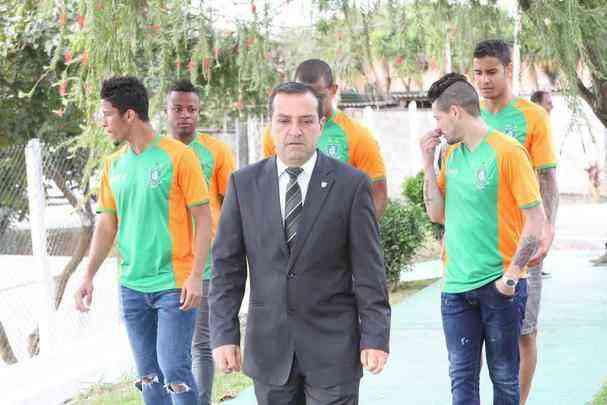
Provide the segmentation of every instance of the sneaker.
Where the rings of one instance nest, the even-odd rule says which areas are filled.
[[[551,278],[552,276],[552,274],[544,271],[541,271],[541,274],[542,278]]]
[[[601,256],[590,260],[595,266],[599,266],[607,264],[607,253]]]

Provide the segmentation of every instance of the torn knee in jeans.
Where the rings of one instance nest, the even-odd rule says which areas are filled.
[[[177,394],[185,393],[191,391],[191,389],[187,384],[183,383],[171,383],[166,385],[167,390],[170,392]]]
[[[143,387],[148,386],[155,383],[159,383],[159,378],[157,374],[149,374],[145,376],[144,376],[139,380],[135,382],[135,386],[139,391],[143,391]]]

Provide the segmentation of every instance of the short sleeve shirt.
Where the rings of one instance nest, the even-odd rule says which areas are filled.
[[[444,291],[450,293],[460,293],[478,288],[500,277],[510,264],[515,254],[524,223],[522,209],[534,207],[541,203],[538,181],[526,151],[519,142],[501,133],[491,130],[474,151],[470,151],[463,143],[450,146],[438,177],[438,184],[445,197],[445,230],[443,259],[445,271]]]
[[[209,189],[210,205],[212,220],[212,238],[214,238],[219,221],[221,210],[221,204],[226,193],[231,173],[235,170],[235,159],[233,154],[229,147],[225,143],[218,139],[207,134],[200,134],[191,142],[189,146],[195,153],[201,166],[207,184]],[[205,266],[203,277],[206,280],[210,279],[212,274],[212,257],[210,251]]]
[[[135,154],[130,146],[125,146],[105,160],[101,180],[97,212],[109,212],[117,215],[118,225],[117,243],[121,259],[121,284],[136,291],[148,293],[180,288],[192,271],[194,261],[192,220],[188,208],[209,203],[208,191],[199,162],[194,152],[180,142],[167,137],[157,136],[141,154]]]
[[[557,166],[557,159],[553,143],[550,121],[548,114],[542,107],[530,101],[520,97],[516,97],[505,107],[494,115],[481,105],[481,117],[489,126],[497,130],[518,140],[527,150],[531,158],[534,169],[553,168]]]

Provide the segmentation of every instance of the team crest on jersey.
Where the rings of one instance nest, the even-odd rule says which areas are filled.
[[[476,185],[479,190],[482,190],[487,186],[488,182],[488,176],[486,168],[484,166],[480,168],[479,168],[476,173]]]
[[[155,167],[150,170],[149,175],[148,185],[153,188],[157,187],[160,185],[161,179],[161,172],[160,168],[157,164]]]
[[[339,146],[336,144],[329,144],[327,147],[327,154],[331,157],[335,159],[339,159],[340,153]]]
[[[512,125],[507,125],[504,131],[505,134],[510,136],[511,137],[516,138],[516,130],[514,126]]]

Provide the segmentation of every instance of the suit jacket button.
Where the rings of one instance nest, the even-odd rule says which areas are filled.
[[[293,278],[295,275],[295,273],[290,271],[287,275],[288,275],[288,278]]]

